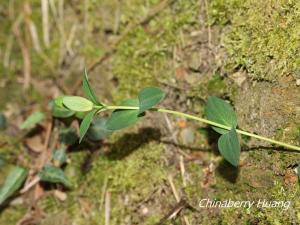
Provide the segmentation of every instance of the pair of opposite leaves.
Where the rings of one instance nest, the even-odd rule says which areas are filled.
[[[112,131],[122,129],[137,122],[139,117],[142,116],[145,111],[151,108],[157,104],[163,99],[165,95],[163,91],[156,87],[147,87],[140,91],[137,99],[128,99],[122,102],[119,106],[133,107],[137,109],[123,109],[115,110],[107,121],[105,125],[107,130],[111,130]],[[100,111],[102,107],[105,108],[105,105],[98,100],[93,91],[89,83],[88,78],[86,72],[83,81],[83,89],[85,94],[88,99],[83,98],[78,96],[65,96],[58,100],[56,100],[56,105],[62,107],[66,106],[70,110],[82,112],[87,112],[80,126],[80,142],[81,142],[91,124],[96,113]]]
[[[223,125],[229,128],[230,130],[214,127],[213,128],[215,131],[221,134],[221,136],[218,141],[218,148],[221,154],[228,162],[234,166],[238,166],[240,154],[240,146],[238,136],[236,131],[237,123],[237,118],[232,106],[220,98],[214,97],[209,97],[205,109],[206,115],[209,120]],[[147,110],[150,109],[161,101],[165,95],[162,90],[156,87],[147,87],[140,91],[137,99],[128,99],[119,104],[122,106],[129,106],[138,108],[129,110],[123,109],[114,111],[106,123],[106,128],[109,130],[117,130],[122,129],[137,122],[139,117]],[[76,96],[68,96],[63,98],[63,105],[72,110],[77,111],[89,111],[84,118],[80,127],[80,142],[88,130],[88,129],[95,115],[99,109],[95,109],[93,105],[100,106],[104,106],[104,104],[99,101],[95,95],[89,83],[86,72],[83,81],[83,89],[85,94],[89,100]]]

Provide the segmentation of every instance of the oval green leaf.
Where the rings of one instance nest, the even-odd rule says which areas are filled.
[[[54,165],[56,165],[60,166],[64,164],[67,160],[67,157],[66,150],[62,148],[63,149],[58,149],[54,151],[53,156]]]
[[[67,118],[72,116],[76,113],[75,112],[70,110],[63,106],[60,106],[54,102],[54,105],[53,102],[51,104],[50,102],[52,111],[52,116],[58,118]]]
[[[116,110],[112,113],[111,117],[107,120],[106,125],[106,129],[113,131],[116,130],[122,129],[134,124],[138,121],[139,115],[140,114],[138,109],[134,110]],[[139,103],[138,99],[128,99],[124,101],[119,105],[125,106],[128,106],[139,107]]]
[[[139,113],[142,113],[147,110],[151,108],[157,104],[163,99],[165,95],[163,91],[160,88],[156,87],[147,87],[143,89],[142,89],[139,94],[138,96],[140,104],[139,105],[140,108]]]
[[[76,118],[82,120],[83,120],[87,113],[88,112],[76,112],[75,115]]]
[[[0,191],[0,205],[1,205],[18,190],[24,182],[27,176],[27,170],[21,167],[15,167],[9,174],[5,180],[5,181]]]
[[[70,181],[66,178],[64,173],[62,169],[49,165],[47,165],[40,171],[39,176],[42,182],[43,181],[53,183],[60,183],[64,185],[69,188],[72,186]]]
[[[96,109],[92,111],[87,114],[84,118],[80,125],[80,137],[79,142],[80,144],[82,140],[90,126],[90,125],[93,120],[93,118],[97,111],[97,109]]]
[[[58,96],[58,97],[54,99],[54,105],[58,106],[59,107],[64,107],[63,102],[64,97],[67,97],[65,96]]]
[[[207,118],[212,121],[229,127],[233,127],[236,128],[237,124],[237,119],[236,114],[234,110],[230,104],[223,100],[217,97],[211,96],[213,97],[209,97],[205,108],[205,113]],[[220,128],[214,127],[212,128],[217,132],[221,134],[224,134],[228,132],[228,130]]]
[[[78,137],[75,129],[71,127],[66,127],[68,128],[61,128],[59,131],[59,139],[60,143],[66,146],[70,146],[76,143],[78,139]]]
[[[240,153],[240,146],[239,141],[236,130],[237,129],[233,128],[231,130],[221,136],[218,141],[218,148],[222,156],[232,165],[236,167],[237,167],[239,163]]]
[[[35,112],[33,113],[28,117],[27,118],[21,125],[20,127],[21,129],[25,129],[30,128],[34,126],[43,120],[45,116],[45,114],[41,112]]]
[[[76,112],[82,112],[91,111],[93,108],[94,104],[89,100],[85,98],[78,96],[65,96],[63,99],[63,104],[69,109]]]
[[[104,105],[100,103],[97,98],[93,90],[92,89],[88,80],[88,77],[86,68],[85,67],[84,76],[83,83],[82,83],[84,94],[85,92],[86,97],[90,100],[95,104],[98,105],[102,105],[100,106]]]

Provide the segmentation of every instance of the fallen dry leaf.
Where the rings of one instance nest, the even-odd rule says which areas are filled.
[[[66,193],[59,190],[55,190],[54,192],[54,196],[59,200],[61,201],[65,201],[67,198],[67,194]]]
[[[186,128],[187,124],[187,123],[185,119],[178,119],[176,124],[178,124],[176,125],[180,128]]]
[[[177,80],[183,79],[186,73],[186,71],[184,67],[178,67],[177,69],[176,67],[175,74]]]
[[[293,184],[297,183],[298,179],[297,175],[291,170],[288,170],[284,176],[284,182],[286,185]]]
[[[34,136],[26,138],[25,141],[25,145],[32,151],[36,153],[40,153],[44,150],[43,137],[42,139],[41,135],[34,135]]]

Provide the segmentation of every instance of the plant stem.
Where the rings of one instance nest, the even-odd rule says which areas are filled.
[[[213,126],[216,127],[228,130],[230,130],[233,128],[228,126],[218,123],[199,117],[184,113],[172,110],[160,108],[153,108],[149,110],[160,112],[162,112],[175,115],[202,122]],[[286,147],[286,148],[295,150],[300,151],[300,147],[275,140],[258,135],[241,130],[237,129],[236,128],[237,133],[239,133],[243,135],[256,138],[265,141],[281,146]],[[130,109],[135,110],[139,109],[139,107],[125,106],[107,106],[104,108],[113,110],[118,109]]]

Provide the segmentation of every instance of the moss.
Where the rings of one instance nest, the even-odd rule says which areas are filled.
[[[300,10],[300,6],[299,1],[281,0],[280,1],[264,0],[255,1],[255,0],[238,1],[239,4],[233,5],[237,1],[231,0],[226,1],[216,0],[211,3],[212,10],[211,11],[212,17],[220,16],[222,22],[225,17],[230,23],[229,32],[225,35],[224,42],[228,55],[228,59],[225,67],[225,71],[230,72],[240,68],[245,69],[253,79],[274,81],[279,77],[287,75],[293,75],[296,79],[300,77],[299,69],[298,69],[300,62],[297,56],[299,47],[298,34],[300,18],[299,14]]]
[[[120,224],[128,214],[131,221],[140,221],[140,213],[136,211],[138,204],[148,197],[164,180],[166,176],[166,170],[162,157],[162,146],[152,141],[144,142],[143,137],[137,138],[131,138],[122,132],[113,136],[111,140],[113,144],[112,151],[103,155],[98,156],[97,158],[93,157],[93,162],[91,170],[85,174],[82,174],[82,166],[86,160],[86,158],[90,153],[81,153],[71,154],[71,159],[72,163],[67,168],[66,173],[72,180],[76,184],[74,189],[69,192],[67,202],[60,202],[53,197],[49,197],[43,200],[43,207],[49,215],[57,214],[58,217],[65,217],[72,218],[72,222],[77,221],[78,224],[86,224],[87,219],[90,224],[104,224],[103,195],[103,187],[107,184],[106,191],[111,192],[111,224]],[[161,215],[150,215],[143,218],[145,224],[153,224],[153,220],[157,222]],[[81,212],[85,210],[85,205],[89,211],[87,215],[83,216]],[[82,203],[78,206],[78,201]],[[128,132],[127,135],[133,135]]]
[[[196,1],[179,1],[171,7],[169,7],[164,10],[152,20],[149,24],[135,28],[122,42],[118,47],[116,56],[114,58],[113,71],[119,81],[119,87],[115,94],[117,100],[134,95],[144,86],[154,85],[162,81],[167,81],[173,77],[174,71],[172,60],[172,48],[177,44],[179,44],[178,39],[180,32],[184,32],[187,27],[197,23],[197,6]],[[137,1],[137,7],[131,7],[132,3],[129,5],[125,4],[125,13],[124,17],[129,18],[133,15],[136,19],[136,14],[140,15],[142,11],[142,15],[148,12],[152,4],[146,7],[139,1]]]
[[[229,89],[224,80],[220,75],[221,74],[216,73],[211,76],[208,77],[204,80],[199,83],[199,85],[195,86],[191,92],[188,94],[193,97],[195,96],[199,96],[199,97],[204,99],[209,96],[224,96],[224,94],[228,93]]]
[[[107,189],[111,194],[111,224],[129,223],[134,224],[154,224],[167,213],[175,201],[173,197],[168,199],[164,193],[159,193],[157,202],[148,204],[158,208],[150,215],[142,216],[138,207],[157,189],[167,190],[164,184],[167,173],[176,172],[174,182],[180,193],[185,193],[189,201],[197,208],[197,200],[206,197],[221,199],[244,200],[262,198],[294,200],[299,196],[299,185],[285,185],[278,174],[283,173],[288,165],[297,161],[298,155],[260,150],[242,153],[242,157],[248,163],[237,172],[220,161],[221,157],[216,157],[215,152],[199,154],[191,151],[199,160],[185,162],[188,184],[183,188],[180,174],[177,169],[165,164],[163,146],[153,140],[160,139],[155,136],[149,139],[149,133],[141,135],[130,128],[126,133],[115,134],[110,140],[110,152],[104,147],[94,153],[83,151],[70,154],[72,163],[66,167],[66,173],[75,185],[73,189],[69,191],[67,200],[63,203],[51,195],[46,195],[40,204],[47,215],[42,224],[60,224],[64,223],[89,224],[104,224],[103,189],[107,181]],[[252,79],[275,80],[279,77],[288,74],[298,77],[297,70],[298,63],[297,54],[298,45],[297,38],[299,3],[296,1],[214,0],[209,2],[209,23],[224,28],[224,43],[228,56],[224,71],[230,73],[239,69],[246,69]],[[191,43],[185,39],[191,31],[201,30],[199,19],[200,4],[198,0],[187,1],[179,0],[162,11],[147,24],[135,27],[121,42],[116,51],[111,57],[113,75],[117,78],[119,85],[117,90],[112,93],[114,100],[118,101],[126,97],[133,97],[143,86],[156,85],[163,81],[167,83],[174,79],[174,68],[173,49],[178,46],[183,47]],[[114,21],[117,1],[89,1],[87,23],[82,30],[81,25],[76,35],[84,33],[85,37],[77,38],[74,47],[83,44],[80,53],[87,63],[102,55],[107,45],[116,34],[107,35]],[[198,212],[184,210],[184,215],[188,215],[193,224],[256,224],[283,224],[287,221],[298,221],[300,216],[297,210],[300,206],[296,199],[288,213],[277,209],[252,210],[238,209],[227,209],[215,212],[206,210]],[[194,83],[190,85],[192,90],[187,90],[187,96],[205,98],[209,95],[226,96],[231,97],[239,92],[237,88],[230,83],[226,76],[206,74],[204,79],[200,78]],[[136,0],[123,1],[120,25],[117,35],[122,34],[127,24],[145,16],[159,0],[140,1]],[[299,135],[299,124],[293,125],[293,115],[288,125],[277,132],[276,139],[296,143],[295,137]],[[9,207],[0,216],[0,223],[13,224],[25,213],[23,207]],[[44,53],[56,64],[60,55],[60,34],[54,31],[51,35],[51,46],[48,50],[44,49]],[[44,77],[51,73],[41,57],[33,51],[32,56],[33,74]],[[33,9],[32,17],[36,23],[41,38],[40,1],[36,0],[32,5]],[[86,12],[84,3],[73,4],[72,9],[76,15],[76,22],[81,23]],[[212,172],[209,188],[202,188],[202,183],[207,178],[204,170],[209,163],[217,166],[216,173]],[[7,94],[7,89],[16,90],[14,85],[4,90],[4,98],[0,92],[0,102],[4,104],[9,94],[10,98],[22,102],[24,97],[18,93]],[[65,21],[66,34],[68,34],[74,21],[73,13],[69,14],[69,6],[65,5],[66,14]],[[22,56],[17,45],[13,49],[13,58],[17,70],[22,67]],[[0,43],[4,46],[6,42],[4,34],[8,34],[10,27],[9,22],[4,22],[0,36]],[[194,146],[210,147],[208,141],[201,135]],[[86,159],[92,160],[90,172],[82,172]],[[16,155],[17,148],[7,149],[3,148],[3,152],[9,152],[7,156]],[[11,75],[11,81],[15,80],[15,71],[6,71],[1,66],[0,71]],[[108,84],[111,77],[104,75],[102,83]],[[109,12],[106,18],[100,10]],[[161,211],[160,205],[164,205],[165,212]],[[35,99],[40,96],[31,92]],[[72,83],[74,77],[70,75]]]
[[[14,207],[9,207],[2,211],[1,210],[0,217],[0,224],[13,225],[18,223],[23,217],[26,214],[27,208],[23,206],[12,206]]]
[[[224,208],[219,211],[219,215],[222,220],[221,224],[251,224],[251,221],[256,221],[260,224],[283,224],[287,221],[297,221],[297,208],[299,204],[298,201],[295,201],[295,196],[299,195],[299,185],[293,185],[293,187],[283,187],[280,180],[270,172],[261,173],[260,169],[251,166],[251,168],[243,168],[236,183],[229,182],[221,176],[217,176],[217,183],[215,187],[215,192],[210,197],[211,199],[224,200],[230,199],[234,201],[248,200],[256,202],[254,207],[248,208]],[[286,211],[281,208],[258,208],[256,205],[259,200],[265,200],[270,201],[270,200],[277,201],[290,201],[292,202],[288,210]]]

